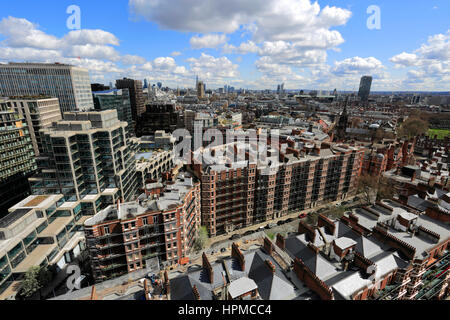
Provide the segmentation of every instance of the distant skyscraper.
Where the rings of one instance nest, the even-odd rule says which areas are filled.
[[[58,98],[62,112],[73,111],[84,111],[92,109],[94,106],[92,96],[91,85],[88,70],[74,66],[62,64],[26,63],[10,63],[8,64],[0,64],[0,96],[10,97],[19,96],[30,96],[47,95]]]
[[[135,127],[136,122],[140,116],[145,110],[145,103],[143,91],[143,86],[142,81],[124,78],[116,81],[116,89],[129,89],[129,91],[131,106],[133,125]]]
[[[205,86],[203,82],[201,81],[200,80],[197,84],[197,96],[199,99],[203,99],[205,96]]]
[[[372,82],[373,78],[370,76],[363,76],[361,79],[359,91],[358,95],[362,101],[367,101],[369,97],[371,89]]]
[[[148,88],[148,80],[146,79],[144,79],[144,84],[143,88],[146,89]]]
[[[157,85],[160,90],[162,87],[162,83],[160,82],[158,82]]]

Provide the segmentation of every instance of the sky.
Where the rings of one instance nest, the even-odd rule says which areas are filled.
[[[162,82],[164,86],[175,88],[194,87],[196,75],[213,89],[226,85],[249,89],[276,89],[278,84],[284,83],[286,89],[357,90],[362,75],[374,76],[372,91],[450,91],[450,0],[262,0],[88,0],[17,0],[3,2],[0,17],[0,62],[52,62],[68,63],[89,69],[92,82],[108,83],[123,77],[146,79],[151,83]],[[71,9],[74,5],[79,9],[79,14]]]

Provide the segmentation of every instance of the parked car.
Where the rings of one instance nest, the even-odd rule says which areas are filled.
[[[283,221],[278,221],[277,224],[279,226],[283,225],[285,222]]]
[[[303,219],[303,218],[307,217],[307,213],[302,213],[299,215],[299,219]]]
[[[220,250],[222,254],[223,253],[224,253],[228,250],[225,248],[223,248]]]
[[[242,237],[241,236],[240,234],[235,234],[229,238],[231,239],[229,240],[236,240]]]
[[[246,232],[242,235],[244,236],[248,236],[254,233],[255,232],[251,230]]]
[[[277,224],[273,223],[269,223],[267,226],[268,229],[271,229],[277,227]]]
[[[294,219],[292,218],[290,218],[286,220],[285,223],[290,223],[294,221]]]

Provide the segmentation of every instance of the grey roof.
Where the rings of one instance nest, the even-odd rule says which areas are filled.
[[[300,240],[298,236],[287,238],[285,242],[286,246],[286,250],[288,254],[292,257],[298,258],[302,260],[308,268],[322,280],[328,278],[337,272],[336,267],[325,259],[320,253],[315,252]]]
[[[214,274],[213,284],[210,284],[207,272],[204,268],[198,270],[192,271],[170,280],[171,290],[171,298],[174,300],[195,300],[192,289],[195,284],[202,300],[209,300],[213,299],[212,291],[224,285],[224,281],[228,281],[222,275],[225,270],[223,264],[227,268],[229,276],[228,283],[237,283],[238,286],[242,281],[241,278],[248,278],[256,283],[261,298],[267,300],[283,300],[294,299],[296,296],[295,287],[287,278],[276,261],[262,250],[258,248],[257,250],[247,251],[243,252],[245,263],[245,270],[241,270],[240,264],[236,258],[231,257],[220,262],[211,263]],[[266,264],[266,260],[270,260],[275,267],[275,273],[273,273]]]

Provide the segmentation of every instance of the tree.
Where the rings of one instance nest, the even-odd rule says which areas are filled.
[[[409,139],[410,139],[428,132],[429,128],[429,123],[425,120],[422,119],[417,116],[410,116],[400,127],[397,132],[400,137],[405,137]]]
[[[396,190],[393,185],[388,179],[384,177],[380,177],[378,181],[378,183],[377,200],[388,199],[393,199],[394,196],[396,192]]]
[[[206,226],[201,226],[198,232],[196,239],[194,243],[194,249],[197,253],[198,252],[205,248],[207,245],[209,241],[208,232]]]
[[[47,267],[33,266],[27,271],[21,284],[21,291],[20,295],[24,297],[24,298],[28,298],[32,297],[35,293],[39,291],[41,298],[41,289],[48,285],[52,279],[52,275],[50,271],[49,271]]]
[[[364,174],[360,176],[358,183],[358,192],[363,194],[364,198],[364,199],[368,204],[372,202],[372,195],[378,188],[378,177],[375,177],[368,174]]]

